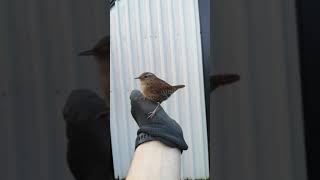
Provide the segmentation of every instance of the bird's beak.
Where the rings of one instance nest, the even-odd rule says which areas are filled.
[[[89,56],[97,54],[92,50],[86,50],[88,51],[83,51],[78,54],[78,56]]]
[[[140,77],[135,77],[137,78],[133,78],[136,79],[140,79]]]

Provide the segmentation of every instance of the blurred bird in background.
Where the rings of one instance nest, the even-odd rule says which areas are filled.
[[[66,124],[67,150],[67,162],[70,170],[76,180],[91,180],[114,179],[114,173],[111,143],[109,103],[110,78],[110,37],[105,36],[91,49],[79,53],[79,56],[93,56],[98,66],[101,85],[103,93],[103,99],[94,92],[87,89],[80,89],[72,91],[66,102],[65,106],[63,110],[63,114]]]
[[[107,103],[107,107],[109,108],[110,104],[110,58],[106,56],[110,56],[110,38],[109,36],[105,36],[97,42],[97,44],[91,49],[84,51],[81,52],[77,55],[82,56],[93,56],[98,66],[99,70],[100,82],[102,90],[103,96]]]
[[[223,86],[231,84],[240,80],[240,76],[237,74],[216,74],[218,75],[214,75],[210,76],[210,91],[214,91],[217,88],[221,86]]]

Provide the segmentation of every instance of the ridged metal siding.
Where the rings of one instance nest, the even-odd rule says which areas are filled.
[[[116,177],[125,178],[134,152],[134,144],[138,127],[135,123],[130,113],[130,103],[129,98],[130,92],[134,89],[140,89],[138,81],[133,79],[141,73],[147,71],[152,72],[172,84],[185,84],[187,88],[181,89],[162,105],[168,114],[180,124],[184,132],[185,139],[190,148],[182,154],[182,173],[180,177],[192,179],[207,178],[209,175],[207,133],[204,96],[203,71],[198,4],[198,0],[159,0],[155,1],[143,0],[121,0],[116,1],[110,12],[111,58],[111,120],[112,142],[115,173]]]
[[[14,0],[0,1],[0,102],[1,142],[5,144],[1,150],[1,164],[6,163],[6,167],[2,167],[1,180],[74,180],[67,166],[66,159],[66,146],[65,125],[62,115],[62,109],[68,95],[73,89],[82,88],[88,88],[98,92],[99,84],[97,69],[91,57],[78,57],[77,53],[92,46],[103,36],[107,34],[107,16],[105,6],[105,1],[96,0],[92,1],[79,0],[75,1],[30,0],[26,1]]]

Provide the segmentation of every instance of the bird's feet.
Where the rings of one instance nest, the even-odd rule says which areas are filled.
[[[151,112],[148,113],[148,115],[147,119],[149,119],[153,117],[155,116],[153,115],[155,115],[157,110],[160,105],[160,104],[159,102],[155,109]]]
[[[148,115],[147,119],[148,119],[152,118],[155,114],[155,111],[151,111],[153,112],[149,112]]]

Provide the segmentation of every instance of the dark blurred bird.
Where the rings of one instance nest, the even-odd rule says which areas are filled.
[[[108,61],[110,60],[106,58],[110,53],[110,38],[109,36],[105,36],[97,42],[97,43],[92,49],[80,52],[79,55],[80,56],[94,56],[98,58],[96,59]]]
[[[150,112],[148,118],[152,118],[155,114],[157,109],[163,101],[167,100],[175,91],[181,88],[185,87],[185,85],[180,85],[172,86],[166,82],[162,80],[152,73],[148,72],[143,72],[139,77],[135,78],[140,80],[143,93],[145,97],[145,98],[158,103],[158,104],[154,111]]]
[[[226,85],[231,84],[240,80],[240,76],[237,74],[216,74],[218,75],[214,75],[210,76],[210,90],[213,91],[217,88],[221,86],[225,86]]]
[[[110,101],[109,103],[110,97],[110,38],[109,36],[105,36],[97,42],[97,43],[92,49],[81,52],[77,55],[82,56],[94,56],[94,58],[97,64],[99,69],[100,83],[101,85],[104,98],[106,101],[109,108]]]

